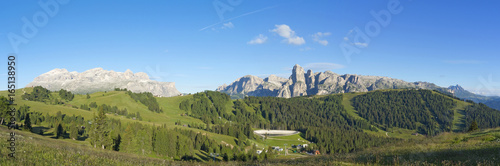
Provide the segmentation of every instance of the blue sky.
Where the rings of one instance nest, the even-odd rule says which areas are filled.
[[[295,63],[315,72],[329,70],[341,74],[353,74],[387,76],[408,81],[425,81],[444,86],[459,84],[469,90],[483,94],[500,95],[500,55],[500,9],[500,1],[425,1],[421,0],[381,1],[307,1],[303,0],[253,1],[248,0],[166,1],[113,1],[51,0],[31,1],[0,1],[3,8],[0,12],[0,54],[5,55],[1,63],[6,64],[7,54],[15,52],[18,57],[18,86],[23,87],[39,75],[56,68],[65,68],[70,71],[82,72],[96,67],[123,72],[127,69],[137,72],[145,72],[158,81],[176,82],[177,89],[185,94],[206,90],[213,90],[224,83],[228,84],[240,77],[248,74],[263,77],[274,74],[288,78]],[[47,11],[40,3],[50,4]],[[0,80],[6,84],[6,75]],[[381,14],[376,18],[372,13]]]

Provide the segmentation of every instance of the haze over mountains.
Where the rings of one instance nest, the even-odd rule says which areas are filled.
[[[306,71],[299,65],[295,65],[292,70],[292,74],[288,79],[272,75],[263,79],[257,76],[247,75],[236,80],[232,84],[219,86],[216,90],[230,95],[234,98],[242,98],[245,96],[268,96],[288,98],[293,97],[311,95],[321,95],[338,93],[361,92],[365,92],[382,89],[403,89],[408,88],[437,90],[441,92],[452,94],[458,98],[473,100],[474,102],[483,103],[500,111],[500,97],[493,96],[493,97],[474,94],[464,89],[460,85],[452,86],[447,88],[438,86],[432,83],[424,82],[408,82],[393,78],[378,76],[367,76],[352,74],[348,74],[340,75],[331,71],[320,72]],[[150,80],[148,74],[141,72],[133,73],[132,71],[118,72],[105,70],[101,68],[94,68],[81,73],[75,71],[70,72],[65,69],[54,69],[35,78],[27,87],[37,86],[41,86],[52,91],[63,89],[80,94],[91,93],[101,91],[111,91],[117,88],[126,88],[134,92],[151,92],[153,95],[165,97],[177,96],[181,94],[175,87],[175,82],[161,82]]]
[[[233,95],[241,94],[253,96],[272,96],[288,98],[292,97],[310,95],[320,95],[336,93],[364,92],[381,89],[397,89],[406,88],[429,89],[433,89],[443,91],[450,93],[451,91],[445,88],[439,87],[434,84],[425,82],[406,82],[402,80],[387,77],[375,76],[367,76],[347,74],[343,75],[336,74],[331,71],[319,72],[313,73],[312,69],[305,72],[301,66],[295,65],[292,70],[292,74],[289,79],[279,77],[272,75],[264,79],[254,76],[248,75],[240,78],[229,85],[220,86],[217,90],[223,92]]]
[[[424,82],[408,82],[401,80],[387,77],[377,76],[367,76],[347,74],[341,75],[331,72],[333,71],[317,72],[313,73],[312,70],[305,71],[302,67],[297,64],[293,67],[291,76],[287,79],[273,75],[263,79],[256,76],[249,75],[239,78],[229,85],[225,84],[217,88],[217,91],[226,93],[236,98],[240,98],[246,96],[271,96],[288,98],[292,97],[310,95],[320,95],[338,93],[361,92],[365,92],[382,89],[401,89],[405,88],[426,89],[437,90],[441,92],[454,94],[457,97],[487,104],[489,106],[500,110],[500,97],[490,97],[473,94],[459,86],[451,86],[447,88],[438,86],[432,83]]]
[[[126,70],[125,72],[118,72],[105,70],[101,68],[94,68],[81,73],[75,71],[69,72],[65,69],[54,69],[35,78],[32,82],[27,85],[27,87],[36,86],[41,86],[49,90],[54,91],[62,89],[81,94],[90,93],[101,91],[110,91],[116,88],[126,88],[134,92],[151,92],[153,95],[166,97],[177,96],[181,94],[175,87],[175,82],[161,82],[150,80],[148,74],[141,72],[134,73],[130,70]]]

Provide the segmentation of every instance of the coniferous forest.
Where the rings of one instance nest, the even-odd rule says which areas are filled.
[[[54,114],[45,114],[38,112],[30,106],[22,105],[17,108],[15,118],[23,123],[17,124],[15,128],[34,132],[33,126],[45,126],[35,132],[44,136],[50,132],[53,139],[70,139],[88,142],[92,148],[123,152],[147,156],[155,156],[177,160],[194,160],[200,152],[208,154],[220,154],[221,160],[228,161],[247,161],[269,159],[276,154],[271,149],[256,156],[255,142],[264,139],[254,133],[254,129],[287,130],[295,130],[300,132],[300,136],[313,144],[305,150],[310,151],[318,150],[319,154],[336,154],[357,153],[365,149],[404,142],[401,138],[376,135],[369,132],[389,131],[395,128],[412,130],[431,138],[444,132],[451,132],[454,124],[455,108],[459,100],[444,94],[428,90],[391,90],[389,91],[377,91],[356,95],[349,101],[356,112],[349,112],[345,107],[345,94],[339,94],[323,96],[309,96],[289,98],[265,97],[247,97],[243,99],[233,100],[225,93],[210,91],[200,92],[179,101],[178,106],[181,115],[199,119],[202,123],[183,124],[180,120],[175,122],[176,128],[167,124],[155,125],[144,124],[141,112],[132,112],[118,105],[99,104],[92,102],[81,104],[76,110],[93,112],[92,118],[87,119],[79,115],[69,115],[64,112],[59,111]],[[464,124],[463,133],[481,129],[500,127],[500,112],[483,105],[470,102],[463,110],[457,110],[464,116],[462,120]],[[56,91],[58,96],[43,87],[35,87],[31,93],[27,93],[22,96],[25,100],[43,103],[47,105],[64,105],[74,99],[76,95],[64,90]],[[134,101],[144,105],[154,114],[162,114],[163,110],[155,97],[150,93],[134,93],[127,91],[123,92]],[[212,137],[210,133],[223,135],[234,138],[235,146]],[[132,118],[137,122],[122,123],[122,119],[110,118],[111,115]],[[8,100],[2,96],[2,109],[7,109]],[[7,125],[10,121],[2,113],[2,123]],[[84,100],[91,99],[90,95],[86,94]]]
[[[369,93],[355,97],[352,101],[352,104],[358,112],[360,116],[366,119],[374,124],[377,123],[382,125],[386,128],[398,127],[412,130],[416,129],[423,134],[434,135],[446,131],[446,132],[451,131],[454,113],[452,109],[455,107],[456,103],[451,99],[439,94],[434,93],[428,90],[405,90],[403,91],[386,91],[388,92],[378,91]]]

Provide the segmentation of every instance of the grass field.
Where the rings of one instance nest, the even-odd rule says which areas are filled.
[[[24,105],[31,106],[30,111],[42,112],[44,114],[54,115],[59,111],[70,116],[75,115],[75,116],[79,115],[83,117],[87,120],[92,119],[97,110],[93,108],[89,111],[74,108],[71,106],[78,106],[95,102],[99,105],[104,104],[116,106],[120,109],[126,108],[129,113],[135,113],[140,112],[141,116],[144,120],[140,121],[126,118],[127,117],[121,115],[107,114],[109,118],[117,119],[121,120],[122,124],[126,124],[132,122],[137,122],[150,125],[161,125],[165,124],[171,128],[180,126],[175,126],[175,122],[179,120],[184,124],[196,123],[203,124],[201,120],[187,116],[181,116],[181,114],[185,112],[179,109],[179,103],[184,100],[192,97],[192,95],[171,97],[158,97],[156,98],[164,113],[155,113],[149,110],[146,106],[139,102],[134,101],[125,91],[120,91],[98,92],[90,94],[91,98],[87,100],[86,95],[75,95],[73,100],[65,103],[65,105],[52,105],[41,102],[22,100],[21,96],[24,92],[29,93],[31,92],[33,88],[16,89],[16,102],[19,106]],[[207,131],[186,127],[183,129],[193,130],[197,132],[205,133],[215,140],[219,140],[232,145],[236,145],[235,138],[230,136],[206,132]],[[0,95],[7,96],[8,92],[6,91],[0,91]],[[50,94],[55,97],[60,96],[55,92]],[[47,132],[50,136],[52,129]]]
[[[460,165],[479,164],[494,165],[499,162],[500,150],[500,129],[493,129],[481,131],[474,133],[443,133],[436,137],[428,138],[424,136],[413,136],[414,130],[410,130],[398,128],[392,128],[388,131],[380,130],[376,132],[364,130],[367,133],[383,137],[391,137],[404,139],[401,143],[377,148],[372,148],[351,154],[337,154],[332,156],[312,157],[300,154],[279,155],[277,160],[268,161],[272,164],[286,165],[295,163],[299,165],[327,165],[346,164],[389,165],[421,163],[417,165],[425,165],[431,163],[439,165],[456,164]],[[27,155],[20,158],[22,165],[33,165],[33,163],[41,163],[41,165],[50,165],[52,160],[59,160],[54,165],[73,165],[61,162],[66,159],[75,165],[133,165],[198,165],[190,162],[173,162],[168,159],[158,159],[156,155],[147,157],[130,154],[92,149],[87,141],[65,139],[61,140],[51,139],[53,129],[47,129],[44,136],[20,131],[19,144],[20,150]],[[24,88],[16,91],[16,101],[18,105],[27,105],[31,107],[31,111],[54,115],[59,111],[68,115],[81,115],[87,120],[91,119],[96,111],[95,107],[88,111],[71,107],[95,102],[99,105],[104,104],[116,106],[121,109],[126,108],[130,114],[140,112],[143,121],[134,120],[118,115],[108,114],[108,118],[119,119],[124,124],[135,122],[151,125],[159,125],[166,124],[169,128],[180,127],[173,124],[178,121],[184,124],[204,124],[201,120],[187,116],[182,116],[185,111],[179,109],[179,103],[186,99],[192,98],[192,95],[172,97],[162,97],[156,98],[164,113],[155,113],[147,109],[145,105],[132,99],[123,91],[98,92],[90,94],[91,98],[87,100],[86,95],[75,95],[75,99],[63,105],[51,105],[40,102],[22,100],[21,96],[24,91],[29,93],[33,88]],[[283,148],[284,144],[293,145],[309,143],[299,134],[287,136],[270,137],[266,139],[249,140],[260,149],[269,146],[278,146]],[[453,122],[453,131],[461,131],[465,127],[462,120],[464,116],[461,111],[470,104],[465,102],[454,99],[457,103]],[[342,102],[348,114],[354,117],[362,119],[351,104],[351,98],[365,93],[346,93]],[[210,138],[236,146],[236,139],[230,136],[211,133],[197,129],[182,127],[186,129],[208,134]],[[0,165],[16,165],[16,163],[8,161],[4,154],[8,154],[6,141],[2,141],[0,151],[3,157]],[[195,159],[209,164],[212,159],[208,153],[196,151]],[[7,136],[5,127],[0,127],[1,134],[0,138],[6,140]],[[228,102],[226,106],[228,113],[232,113],[233,102]],[[227,162],[222,165],[245,165],[250,163]],[[458,157],[475,157],[478,159],[463,160]],[[1,91],[0,95],[7,96],[7,91]],[[248,111],[255,111],[251,106],[247,106]],[[52,94],[54,98],[58,96],[57,92]],[[315,164],[303,164],[307,161]],[[81,159],[76,156],[84,154]],[[33,148],[42,150],[29,150]],[[221,161],[220,157],[215,160]],[[33,126],[37,128],[44,126]],[[47,154],[37,154],[42,152]],[[441,161],[446,163],[437,163]]]
[[[196,158],[204,162],[196,162],[172,161],[168,159],[161,159],[142,156],[134,154],[95,149],[89,146],[75,143],[71,141],[64,141],[57,139],[52,139],[28,132],[16,130],[16,158],[14,159],[7,156],[10,151],[7,147],[9,142],[5,141],[9,138],[9,130],[2,126],[0,128],[0,139],[5,140],[0,142],[0,165],[121,165],[240,165],[498,165],[500,162],[500,128],[484,130],[471,133],[443,133],[435,137],[429,138],[423,137],[381,147],[376,147],[353,153],[328,155],[313,156],[297,154],[281,155],[277,158],[259,163],[249,162],[220,162],[221,158],[216,158],[217,163],[213,163],[212,158],[207,154],[203,152],[196,152]],[[281,141],[277,139],[285,139],[292,140],[301,136],[296,135],[280,137],[269,142]]]

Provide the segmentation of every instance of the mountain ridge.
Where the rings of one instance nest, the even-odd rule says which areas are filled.
[[[311,69],[305,72],[303,68],[297,64],[293,67],[291,76],[288,79],[272,75],[263,79],[256,76],[247,75],[236,80],[232,83],[228,85],[219,86],[217,90],[231,95],[242,94],[253,96],[272,96],[289,98],[292,97],[310,95],[319,95],[337,93],[362,92],[366,92],[379,89],[396,89],[407,88],[428,89],[439,90],[447,93],[451,93],[451,91],[428,82],[408,82],[401,80],[387,77],[377,76],[368,76],[352,74],[348,74],[340,75],[331,71],[319,72],[314,73]],[[250,84],[252,86],[246,86]]]
[[[216,91],[224,92],[230,95],[234,98],[241,98],[245,96],[270,96],[287,98],[300,96],[313,95],[321,95],[337,93],[362,92],[366,92],[381,89],[426,89],[435,90],[461,98],[471,100],[475,102],[486,104],[500,111],[500,97],[491,97],[474,94],[464,89],[459,85],[447,87],[441,87],[432,83],[419,81],[415,82],[408,82],[398,79],[380,76],[368,76],[353,74],[347,74],[341,75],[331,71],[317,72],[310,70],[305,71],[300,65],[296,64],[292,69],[292,73],[288,79],[271,75],[263,79],[256,76],[248,75],[237,79],[229,85],[225,84],[217,88]]]
[[[143,72],[133,73],[129,68],[124,72],[116,72],[112,70],[105,70],[100,67],[98,67],[79,73],[75,71],[70,72],[66,69],[56,68],[37,77],[30,83],[26,85],[26,87],[41,86],[52,91],[63,89],[79,94],[91,93],[101,91],[110,91],[116,88],[127,89],[133,92],[151,92],[153,95],[165,97],[177,96],[181,94],[175,87],[175,82],[159,82],[154,80],[150,80],[149,76]]]

